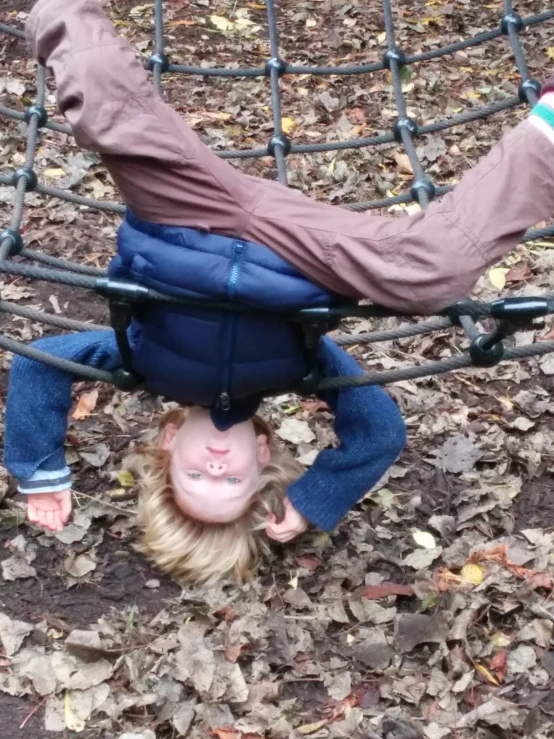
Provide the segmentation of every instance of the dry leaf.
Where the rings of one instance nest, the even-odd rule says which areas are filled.
[[[89,416],[95,408],[97,403],[99,392],[95,388],[91,391],[80,395],[78,401],[77,405],[72,415],[73,419],[77,420],[81,420]]]
[[[284,117],[281,121],[283,133],[287,135],[292,133],[292,132],[296,127],[296,123],[293,118]]]
[[[302,442],[309,443],[315,440],[315,434],[310,428],[307,422],[296,419],[290,419],[288,418],[283,420],[281,426],[277,429],[276,434],[282,439],[296,445],[300,444]]]
[[[414,589],[410,586],[392,582],[384,582],[379,585],[371,586],[372,585],[366,586],[361,590],[361,596],[366,599],[375,600],[383,598],[392,595],[397,595],[410,597],[414,595]]]
[[[419,530],[412,531],[412,536],[417,545],[425,549],[435,549],[437,545],[435,539],[431,533]]]
[[[471,583],[475,585],[479,585],[483,582],[484,576],[484,569],[478,565],[471,564],[467,564],[462,568],[461,572],[461,576],[464,581]]]
[[[496,267],[488,271],[487,276],[492,285],[499,291],[503,290],[506,284],[507,273],[508,274],[510,270],[506,268]]]
[[[35,626],[31,624],[17,620],[13,620],[0,611],[0,640],[3,646],[5,654],[9,657],[15,654],[27,636],[34,630]]]

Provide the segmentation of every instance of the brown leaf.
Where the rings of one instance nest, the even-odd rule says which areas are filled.
[[[498,679],[501,683],[505,681],[506,668],[508,653],[506,650],[501,650],[493,656],[490,662],[490,669],[496,673]]]
[[[468,563],[476,563],[480,561],[493,561],[502,565],[511,571],[518,578],[527,580],[537,587],[551,589],[553,585],[551,576],[546,572],[534,570],[517,565],[509,560],[507,556],[507,545],[503,544],[493,547],[488,550],[480,550],[472,554],[468,560]]]
[[[95,389],[89,392],[81,394],[76,407],[72,415],[73,419],[77,420],[81,420],[89,416],[95,408],[99,396],[98,390]]]
[[[391,595],[412,596],[414,595],[414,589],[410,586],[392,582],[384,582],[379,585],[373,586],[366,586],[361,591],[361,597],[372,600],[377,600]]]
[[[316,570],[322,563],[321,559],[316,556],[310,555],[306,555],[295,558],[298,565],[312,571]]]
[[[414,174],[412,166],[409,158],[407,154],[397,152],[394,154],[394,158],[400,170],[401,171],[410,174]]]
[[[533,275],[528,263],[524,263],[517,266],[511,268],[505,276],[506,283],[516,283],[526,281],[532,277]]]
[[[231,644],[226,647],[224,653],[226,659],[230,662],[235,663],[238,659],[242,652],[250,648],[250,644]]]
[[[237,614],[232,606],[226,605],[214,613],[216,617],[224,620],[225,622],[230,623],[237,618]]]
[[[259,734],[249,733],[245,733],[241,731],[231,728],[224,727],[226,728],[216,728],[211,730],[210,736],[217,737],[217,739],[263,739]]]

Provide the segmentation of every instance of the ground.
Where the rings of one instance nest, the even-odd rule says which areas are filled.
[[[553,421],[550,402],[554,364],[548,358],[394,384],[389,390],[404,412],[409,434],[408,449],[386,477],[331,535],[311,531],[294,544],[271,551],[251,584],[184,589],[151,568],[133,548],[136,537],[132,480],[127,473],[129,451],[152,431],[162,402],[143,393],[129,395],[87,382],[76,385],[67,452],[75,477],[76,517],[62,535],[51,536],[25,524],[12,482],[0,467],[2,581],[0,589],[0,736],[15,739],[67,739],[77,732],[85,739],[168,739],[179,736],[243,739],[311,737],[366,739],[517,739],[554,737],[552,572],[554,567]],[[395,114],[389,75],[283,79],[283,112],[293,141],[315,143],[388,131]],[[379,60],[385,49],[380,3],[375,0],[283,2],[277,8],[283,58],[298,64],[358,63]],[[166,3],[167,50],[176,61],[190,64],[258,66],[269,56],[264,4],[221,0],[178,0]],[[413,116],[424,124],[514,94],[518,80],[509,46],[504,39],[414,68],[404,87]],[[209,144],[219,149],[263,145],[271,135],[271,112],[266,81],[208,80],[169,75],[164,93]],[[361,201],[404,191],[412,178],[405,156],[396,145],[384,148],[289,158],[292,185],[336,204]],[[27,245],[88,264],[104,266],[113,254],[117,217],[30,193],[25,211],[24,234]],[[397,41],[414,53],[479,33],[498,24],[500,4],[421,2],[395,3]],[[526,113],[523,108],[417,142],[422,163],[437,184],[452,183]],[[118,199],[108,175],[94,155],[81,155],[67,136],[45,132],[38,152],[37,169],[43,182],[97,198]],[[307,464],[315,450],[332,444],[331,417],[322,405],[288,396],[266,404],[264,412],[284,442]],[[520,248],[477,285],[476,296],[491,300],[503,286],[514,294],[541,294],[552,286],[553,243],[540,241]],[[0,284],[2,298],[84,320],[106,321],[103,301],[79,290],[6,278]],[[456,354],[465,347],[463,336],[445,330],[430,336],[351,350],[366,369],[399,367]],[[34,97],[34,69],[20,41],[0,36],[0,89],[5,105],[22,110]],[[108,9],[119,30],[143,55],[152,50],[152,6],[113,0]],[[554,55],[552,21],[522,35],[531,74],[543,79]],[[18,125],[3,123],[0,149],[3,171],[21,165],[25,146]],[[37,324],[0,314],[2,332],[26,342],[50,331]],[[0,20],[23,27],[29,3],[0,0]],[[517,344],[553,337],[550,316],[515,334]],[[389,319],[378,322],[350,320],[342,329],[353,334],[397,323]],[[275,177],[270,158],[242,163],[249,173]],[[12,189],[0,187],[3,225],[9,223]],[[547,2],[519,2],[522,15],[546,9]],[[9,356],[3,356],[0,402],[5,401]]]

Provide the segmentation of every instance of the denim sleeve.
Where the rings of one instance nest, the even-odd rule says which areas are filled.
[[[327,449],[320,452],[311,468],[288,488],[288,496],[295,508],[313,524],[324,530],[332,530],[340,520],[377,482],[403,451],[406,441],[406,430],[400,411],[394,402],[380,387],[368,386],[321,392],[320,397],[327,402],[334,414],[334,429],[339,443],[336,449]],[[326,377],[364,374],[357,362],[330,339],[325,338],[320,345],[319,358]]]
[[[64,447],[67,429],[67,418],[71,405],[71,386],[78,378],[68,373],[37,361],[17,356],[13,358],[10,370],[5,419],[4,464],[10,473],[21,480],[29,480],[38,470],[51,471],[60,470],[65,467]],[[52,355],[109,371],[118,368],[121,363],[113,331],[96,331],[50,337],[33,342],[32,346]]]

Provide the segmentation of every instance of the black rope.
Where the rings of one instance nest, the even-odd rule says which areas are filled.
[[[382,61],[366,64],[329,66],[289,65],[281,58],[274,0],[266,1],[270,55],[265,67],[241,69],[204,68],[170,63],[164,47],[163,0],[154,0],[154,52],[144,65],[152,72],[155,88],[161,95],[163,74],[167,72],[226,78],[268,77],[273,117],[273,136],[267,145],[258,149],[217,151],[223,159],[274,157],[279,182],[287,184],[286,155],[340,151],[402,143],[415,176],[410,191],[397,196],[344,205],[349,209],[360,211],[417,201],[424,209],[432,197],[451,191],[451,186],[436,187],[426,177],[415,147],[415,137],[435,133],[487,117],[525,103],[536,104],[541,87],[529,76],[520,38],[521,31],[554,18],[554,9],[522,18],[514,12],[511,0],[503,0],[503,17],[498,27],[449,45],[410,55],[396,46],[391,0],[383,0],[383,12],[388,51]],[[284,74],[357,75],[374,72],[389,69],[398,118],[393,131],[356,139],[315,144],[292,144],[283,131],[280,79]],[[402,85],[402,69],[408,65],[425,62],[480,45],[503,36],[509,41],[521,80],[517,96],[467,111],[440,121],[421,125],[409,118]],[[105,270],[75,263],[24,247],[20,233],[26,192],[33,190],[50,197],[107,212],[124,214],[123,204],[83,197],[68,191],[39,184],[33,166],[40,129],[70,134],[69,126],[48,120],[45,105],[45,76],[43,67],[37,67],[37,103],[23,112],[0,105],[0,115],[27,122],[27,146],[24,166],[15,172],[0,174],[0,184],[13,185],[15,189],[12,216],[9,226],[0,236],[0,273],[57,283],[102,292],[99,287],[106,275]],[[471,341],[480,335],[475,320],[493,315],[493,305],[467,299],[446,311],[442,316],[388,330],[353,335],[337,335],[336,342],[344,346],[395,340],[452,328],[458,321]],[[394,371],[373,373],[359,377],[325,379],[321,388],[353,387],[370,384],[382,384],[433,375],[471,366],[474,360],[469,353],[457,357]],[[115,381],[115,375],[54,357],[0,335],[0,347],[50,364],[78,376],[96,380]],[[106,327],[81,322],[0,300],[0,311],[68,330],[98,330]],[[333,309],[335,317],[361,316],[370,318],[401,315],[380,306],[367,305],[354,308]],[[510,359],[541,355],[554,350],[554,341],[505,349],[503,358]],[[147,289],[147,300],[161,303],[199,306],[198,301],[175,298]],[[260,314],[255,308],[206,300],[202,306],[208,309]],[[554,225],[541,229],[529,229],[523,241],[554,237]],[[22,31],[0,23],[0,32],[19,39],[24,37]],[[554,313],[554,293],[543,296],[544,311]],[[282,315],[283,320],[303,320],[309,310]],[[12,261],[17,254],[27,261]],[[35,266],[28,261],[35,261],[46,266]]]

